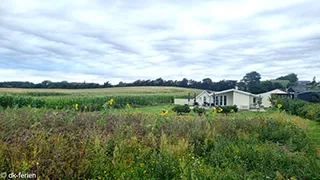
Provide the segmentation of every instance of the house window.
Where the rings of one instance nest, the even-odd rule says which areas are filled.
[[[227,103],[227,96],[224,96],[224,104],[226,107]]]
[[[222,102],[223,98],[224,97],[220,96],[220,104],[222,107]]]
[[[216,103],[214,104],[218,105],[219,104],[219,100],[217,95],[215,98],[216,99]]]
[[[204,104],[206,101],[206,97],[204,97]]]
[[[253,103],[256,103],[256,98],[253,98]]]

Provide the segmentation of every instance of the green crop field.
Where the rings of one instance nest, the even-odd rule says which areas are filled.
[[[49,89],[19,89],[15,88],[11,89],[7,88],[0,88],[0,106],[5,107],[18,107],[29,106],[38,108],[43,107],[58,109],[73,109],[77,103],[82,109],[87,106],[87,111],[94,111],[101,110],[103,104],[110,100],[112,98],[116,99],[115,103],[117,108],[125,107],[128,103],[133,107],[137,107],[172,103],[174,98],[187,98],[189,92],[192,97],[194,93],[198,94],[202,91],[198,89],[194,89],[171,87],[122,87],[120,88],[90,89],[81,90]]]

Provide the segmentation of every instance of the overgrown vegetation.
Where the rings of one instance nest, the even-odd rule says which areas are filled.
[[[271,100],[272,103],[275,108],[279,108],[278,105],[281,105],[280,109],[284,110],[287,112],[291,113],[291,114],[299,116],[320,122],[320,104],[315,104],[304,101],[302,100],[294,99],[274,98],[274,96]]]
[[[130,113],[114,113],[111,108],[106,114],[71,111],[65,111],[49,109],[40,109],[24,107],[17,109],[9,108],[0,111],[0,169],[5,172],[15,172],[36,173],[39,179],[76,179],[80,178],[93,179],[233,179],[274,179],[282,177],[286,179],[320,179],[320,164],[313,145],[306,134],[305,130],[283,113],[274,113],[268,117],[260,116],[249,118],[235,114],[229,116],[219,115],[213,117],[205,116],[187,116],[143,114],[137,111]],[[110,99],[109,104],[113,104]]]

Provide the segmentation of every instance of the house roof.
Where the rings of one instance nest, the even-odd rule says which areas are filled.
[[[205,90],[203,91],[195,97],[197,98],[203,94],[204,93],[208,94],[209,96],[213,95],[213,93],[207,90]]]
[[[290,89],[291,88],[294,92],[298,92],[301,93],[299,92],[304,92],[308,90],[304,87],[298,86],[296,87],[291,87],[287,88]]]
[[[270,94],[288,94],[288,93],[279,89],[274,89],[274,90],[259,94],[259,95]]]
[[[312,90],[307,90],[303,92],[299,92],[298,94],[311,93],[320,93],[320,90],[314,90],[310,89]]]
[[[259,96],[251,93],[239,90],[235,89],[230,89],[222,91],[214,93],[216,94],[220,94],[234,91],[235,92],[236,92],[247,95],[256,97],[260,97]]]

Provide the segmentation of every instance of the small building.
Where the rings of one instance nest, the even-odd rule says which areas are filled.
[[[224,91],[216,92],[204,91],[199,94],[196,98],[196,102],[201,106],[211,106],[209,107],[216,106],[225,106],[236,105],[240,109],[247,110],[256,108],[257,99],[259,96],[254,94],[236,89],[229,89]]]
[[[319,103],[320,101],[320,90],[306,90],[308,91],[301,92],[297,94],[297,98],[303,100],[310,102],[314,102]]]
[[[262,99],[262,106],[265,107],[270,107],[272,106],[270,100],[270,99],[272,95],[284,98],[294,98],[294,95],[290,93],[283,91],[279,89],[277,89],[267,92],[259,94],[259,95]]]

